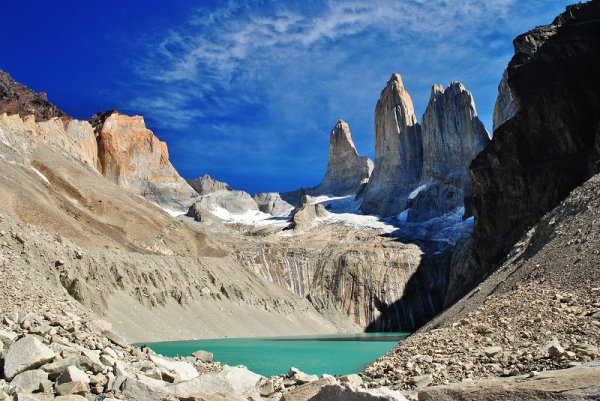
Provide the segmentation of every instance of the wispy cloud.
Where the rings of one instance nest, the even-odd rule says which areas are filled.
[[[512,51],[511,38],[536,24],[548,22],[565,5],[561,0],[549,7],[547,0],[463,0],[313,1],[267,1],[229,2],[217,7],[192,9],[187,23],[164,32],[150,41],[133,65],[138,78],[134,93],[127,93],[129,108],[143,113],[166,132],[176,162],[187,176],[214,171],[217,158],[232,169],[273,174],[280,169],[280,186],[256,185],[252,189],[288,189],[294,186],[316,184],[326,163],[328,131],[339,117],[349,120],[360,153],[373,154],[373,106],[388,76],[395,71],[402,73],[420,114],[424,111],[431,84],[461,79],[474,93],[483,120],[489,126],[496,85]],[[191,152],[210,154],[210,157],[195,158]],[[285,174],[295,178],[286,183]],[[281,188],[282,182],[290,187]]]

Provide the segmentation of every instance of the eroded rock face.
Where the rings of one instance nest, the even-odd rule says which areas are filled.
[[[498,265],[511,247],[530,226],[600,168],[600,39],[600,2],[590,2],[571,6],[550,25],[539,27],[514,39],[515,53],[507,68],[507,81],[519,107],[514,117],[498,127],[490,144],[471,164],[471,173],[473,180],[473,201],[475,224],[469,282],[464,284],[468,290]]]
[[[120,186],[140,195],[165,208],[186,212],[197,194],[177,172],[170,162],[166,144],[158,139],[151,131],[146,128],[143,117],[122,115],[115,111],[97,114],[92,120],[97,134],[99,163],[103,175]]]
[[[339,120],[335,127],[331,132],[329,146],[329,157],[326,172],[322,182],[313,190],[313,193],[325,194],[342,195],[357,193],[363,185],[367,183],[373,169],[373,164],[371,160],[366,157],[360,157],[353,142],[349,126],[345,121]]]
[[[493,118],[493,129],[494,131],[503,123],[514,116],[518,109],[518,105],[515,98],[513,96],[509,85],[508,84],[508,75],[506,70],[505,70],[498,88],[498,96],[494,107]]]
[[[6,72],[0,70],[0,114],[7,113],[8,115],[17,114],[22,117],[33,115],[36,121],[44,121],[57,117],[66,121],[71,118],[57,107],[49,102],[45,93],[37,93],[23,85],[17,82]]]
[[[188,213],[189,216],[194,217],[198,222],[213,223],[221,221],[227,217],[227,214],[244,214],[251,211],[258,211],[258,207],[256,203],[249,194],[243,191],[231,190],[217,190],[217,191],[201,196],[195,200]]]
[[[326,314],[341,311],[362,327],[374,331],[395,330],[415,327],[413,316],[403,315],[404,311],[393,306],[406,292],[408,280],[414,275],[422,261],[423,254],[417,245],[402,243],[393,238],[386,237],[376,230],[360,230],[333,224],[324,224],[317,227],[296,230],[290,235],[272,234],[263,239],[244,237],[244,241],[235,241],[230,244],[233,253],[242,265],[254,272],[302,297],[307,297],[316,308]],[[423,305],[432,301],[423,297]],[[429,281],[422,289],[434,285]],[[415,309],[414,315],[421,313]]]
[[[220,190],[231,190],[230,186],[227,183],[215,180],[211,177],[206,174],[201,177],[194,179],[190,179],[186,180],[188,183],[198,194],[203,195],[211,193]]]
[[[468,172],[468,167],[477,154],[486,147],[490,140],[487,131],[477,115],[475,104],[472,94],[459,82],[454,81],[446,88],[440,85],[433,85],[430,99],[422,120],[423,163],[421,177],[421,189],[409,197],[408,221],[422,221],[443,215],[469,202],[471,193],[471,182]]]
[[[459,82],[454,81],[446,88],[440,85],[433,85],[430,99],[422,120],[423,163],[422,172],[422,180],[433,179],[444,179],[450,177],[456,177],[465,184],[469,181],[468,166],[475,157],[489,142],[489,136],[483,124],[478,118],[474,100],[472,94]]]
[[[51,119],[46,121],[36,122],[34,116],[30,115],[23,118],[17,115],[0,114],[0,139],[4,145],[13,149],[12,153],[7,149],[3,151],[4,157],[9,157],[10,152],[16,157],[16,153],[28,153],[41,144],[49,146],[67,156],[87,165],[97,171],[98,166],[97,145],[94,131],[91,125],[86,121],[70,120],[64,122],[58,119]]]
[[[276,192],[271,192],[267,193],[263,193],[254,195],[253,198],[257,204],[261,212],[270,214],[277,217],[286,216],[294,209],[293,205],[283,200],[281,194]]]
[[[313,204],[304,202],[301,206],[293,210],[291,214],[292,218],[292,225],[294,229],[301,230],[313,227],[320,224],[320,219],[327,216],[329,214],[322,204]]]
[[[401,212],[405,207],[408,194],[418,185],[421,175],[423,153],[421,137],[421,128],[415,115],[411,97],[405,89],[400,74],[393,74],[382,92],[377,104],[375,114],[375,135],[376,157],[374,170],[362,196],[363,202],[361,209],[364,213],[388,216]]]

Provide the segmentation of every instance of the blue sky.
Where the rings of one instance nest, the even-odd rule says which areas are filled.
[[[481,120],[491,131],[491,116],[501,74],[513,53],[512,38],[538,25],[549,23],[571,2],[559,0],[513,0],[265,1],[122,1],[111,3],[74,0],[7,1],[3,6],[3,22],[0,26],[0,68],[35,90],[47,92],[50,100],[71,115],[87,120],[94,112],[114,108],[129,114],[143,114],[149,128],[168,144],[172,163],[186,179],[206,173],[249,192],[280,191],[318,184],[326,167],[329,132],[340,117],[349,123],[359,153],[374,158],[373,111],[380,92],[391,74],[399,71],[413,100],[419,120],[425,109],[432,84],[460,80],[473,93]]]

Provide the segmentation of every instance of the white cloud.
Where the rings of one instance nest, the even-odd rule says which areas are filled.
[[[446,84],[458,78],[474,93],[480,114],[488,126],[497,82],[511,54],[512,37],[540,23],[548,23],[562,4],[549,11],[547,0],[460,0],[314,1],[259,1],[221,3],[214,9],[200,8],[191,11],[189,21],[164,33],[159,40],[150,41],[143,56],[138,58],[135,67],[141,84],[137,93],[127,93],[130,107],[176,130],[187,129],[190,133],[202,137],[194,146],[195,151],[205,142],[215,158],[268,157],[267,153],[290,151],[289,139],[303,136],[308,152],[323,148],[322,165],[326,156],[327,132],[339,117],[349,120],[360,153],[371,153],[373,108],[379,92],[392,72],[400,72],[413,98],[418,114],[423,113],[432,83]],[[189,149],[183,136],[170,145],[183,152]]]

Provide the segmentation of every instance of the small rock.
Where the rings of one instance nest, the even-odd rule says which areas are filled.
[[[484,349],[484,353],[486,356],[491,358],[492,357],[502,352],[502,348],[498,346],[491,346],[493,347],[488,347]]]
[[[56,390],[59,395],[67,395],[76,394],[83,395],[90,391],[89,384],[79,381],[71,382],[56,385]]]
[[[561,357],[565,351],[564,349],[557,340],[552,340],[554,341],[549,342],[546,344],[547,352],[550,358],[555,359],[557,359]]]
[[[8,346],[15,341],[18,336],[16,333],[10,332],[11,331],[0,330],[0,341],[4,343],[4,345]]]
[[[303,372],[302,372],[296,368],[292,367],[288,373],[288,377],[293,380],[298,384],[303,384],[311,382],[318,380],[318,376],[314,375],[310,375]]]
[[[433,376],[430,374],[424,374],[426,375],[416,376],[411,379],[412,384],[417,388],[421,388],[426,387],[432,383],[433,381]]]
[[[90,379],[85,372],[75,366],[69,366],[64,372],[57,377],[56,382],[59,384],[71,382],[82,382],[88,384],[90,383]]]
[[[261,396],[262,397],[269,397],[275,393],[276,392],[274,384],[272,380],[271,379],[267,379],[264,383],[260,384],[259,383],[258,389]]]
[[[357,374],[353,374],[349,375],[346,375],[339,378],[340,382],[344,383],[349,383],[352,387],[357,388],[363,384],[363,381],[361,377]]]
[[[203,362],[207,363],[212,362],[213,358],[213,353],[208,352],[203,350],[200,350],[193,353],[192,354],[195,358]]]

